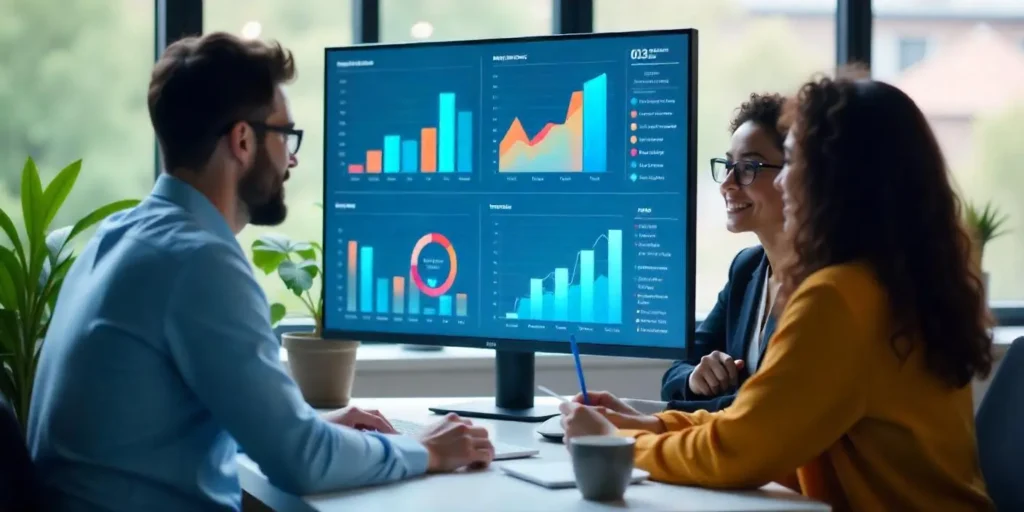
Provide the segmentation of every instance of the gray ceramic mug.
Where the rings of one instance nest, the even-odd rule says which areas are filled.
[[[585,499],[595,501],[613,501],[622,499],[630,482],[634,466],[634,456],[635,438],[611,435],[599,435],[570,438],[569,448],[577,486]]]

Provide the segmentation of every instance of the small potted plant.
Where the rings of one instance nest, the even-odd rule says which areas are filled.
[[[294,241],[280,234],[264,234],[251,245],[254,266],[266,274],[276,273],[286,287],[300,299],[306,311],[313,318],[314,326],[312,331],[282,333],[282,342],[287,354],[289,370],[307,402],[314,407],[329,408],[346,407],[350,401],[355,374],[356,354],[360,342],[348,340],[329,340],[323,338],[323,295],[315,296],[311,291],[318,280],[322,287],[322,247],[319,243]],[[276,327],[287,314],[286,305],[274,302],[270,307],[271,322]]]
[[[1007,233],[1003,227],[1008,219],[1008,216],[1002,213],[990,202],[985,203],[984,208],[979,208],[973,202],[968,202],[965,209],[967,226],[974,243],[974,260],[977,268],[981,273],[987,299],[989,284],[989,273],[983,270],[983,259],[985,246],[993,240]]]
[[[34,161],[28,157],[21,173],[21,205],[23,226],[20,234],[10,215],[0,208],[0,229],[6,236],[7,244],[0,244],[0,394],[4,395],[14,412],[24,433],[26,429],[34,381],[41,351],[53,311],[65,277],[75,258],[70,242],[86,230],[115,212],[135,206],[139,201],[134,199],[117,201],[101,206],[69,225],[51,230],[50,226],[73,188],[81,169],[82,161],[78,160],[65,167],[44,188]]]

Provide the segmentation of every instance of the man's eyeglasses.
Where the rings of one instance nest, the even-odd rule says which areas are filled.
[[[712,177],[716,183],[724,183],[732,170],[738,185],[743,186],[751,184],[756,178],[757,174],[763,169],[781,170],[782,166],[763,163],[752,160],[743,160],[735,162],[731,162],[723,158],[712,158],[711,165]]]
[[[274,125],[263,122],[253,121],[247,121],[255,130],[262,130],[276,132],[285,135],[288,150],[291,155],[296,155],[301,145],[303,134],[303,130],[294,128],[293,126],[285,125]]]

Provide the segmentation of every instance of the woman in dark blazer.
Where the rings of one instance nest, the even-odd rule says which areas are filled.
[[[686,411],[702,410],[717,411],[731,404],[740,385],[756,370],[775,327],[772,312],[778,287],[771,266],[785,249],[781,239],[783,228],[783,208],[781,194],[772,184],[783,163],[783,143],[786,135],[777,128],[785,98],[775,94],[754,94],[739,109],[730,126],[732,136],[730,149],[723,158],[711,159],[712,177],[719,183],[728,216],[727,229],[732,233],[754,232],[761,245],[745,249],[736,256],[731,264],[727,283],[719,294],[716,304],[696,331],[687,360],[675,362],[662,378],[662,399],[669,402],[668,408]]]

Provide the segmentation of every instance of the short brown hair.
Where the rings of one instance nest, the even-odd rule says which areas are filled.
[[[163,154],[165,168],[171,170],[182,168],[198,169],[205,165],[211,156],[221,135],[236,122],[246,120],[263,121],[270,115],[277,86],[295,79],[293,55],[276,42],[268,43],[252,40],[243,40],[225,32],[214,32],[200,37],[185,38],[170,44],[153,68],[148,94],[148,107],[151,121]]]

